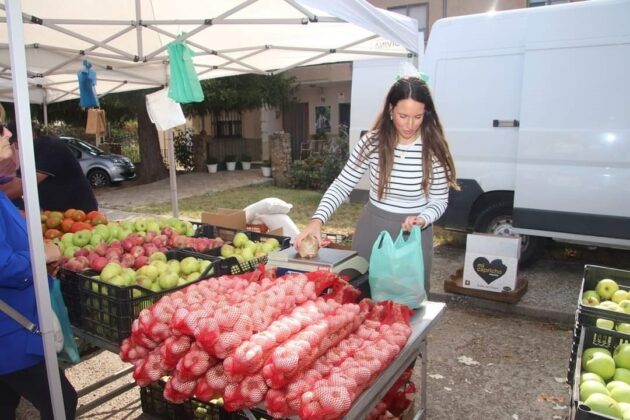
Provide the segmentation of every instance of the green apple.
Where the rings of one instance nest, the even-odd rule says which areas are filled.
[[[585,401],[588,397],[594,393],[600,393],[606,395],[610,395],[610,394],[605,385],[597,381],[590,380],[580,384],[579,391],[579,397],[580,401]]]
[[[629,385],[630,387],[630,369],[623,368],[619,367],[615,368],[615,373],[612,379],[612,381],[620,381],[625,383]]]
[[[158,284],[161,289],[169,289],[174,287],[178,284],[179,277],[177,273],[167,270],[159,275],[157,279]]]
[[[199,272],[193,272],[186,275],[186,281],[189,282],[195,281],[200,278],[201,273]]]
[[[614,399],[607,395],[599,393],[592,393],[584,402],[584,404],[589,407],[592,411],[613,417],[614,418],[622,418],[622,413],[620,407]]]
[[[122,229],[119,224],[115,223],[111,223],[107,225],[107,227],[109,231],[109,236],[108,241],[110,241],[118,239],[120,235],[120,233]]]
[[[212,264],[212,262],[208,260],[200,260],[200,265],[199,270],[202,274],[205,271],[208,266]],[[210,275],[212,273],[212,269],[209,273],[206,274]]]
[[[149,257],[149,260],[150,262],[159,260],[160,261],[166,262],[168,260],[167,259],[166,255],[162,252],[158,252],[160,251],[152,253]]]
[[[159,275],[159,271],[157,267],[153,265],[145,265],[140,268],[136,272],[138,276],[144,276],[148,278],[152,281],[154,281],[157,277]]]
[[[180,265],[180,269],[182,274],[187,275],[191,273],[200,271],[200,264],[199,260],[195,257],[186,257],[181,260]]]
[[[102,239],[102,241],[108,241],[110,237],[110,230],[107,225],[98,225],[94,227],[93,234],[99,234]]]
[[[602,299],[611,299],[615,292],[619,291],[619,287],[616,281],[607,278],[599,281],[596,286],[595,290]]]
[[[588,380],[596,380],[602,383],[602,384],[606,384],[604,380],[598,375],[591,372],[585,372],[581,374],[580,383],[584,382]]]
[[[130,268],[123,268],[120,275],[126,280],[126,285],[131,285],[135,283],[136,275],[136,273],[134,269]]]
[[[241,255],[245,261],[249,260],[254,258],[254,253],[253,253],[251,248],[247,247],[245,248],[243,248],[241,252]]]
[[[108,282],[113,285],[119,287],[126,287],[128,286],[127,279],[123,277],[123,276],[119,274],[111,278]]]
[[[630,403],[630,384],[618,384],[610,390],[610,395],[615,401],[619,402]]]
[[[613,330],[614,326],[614,321],[606,319],[600,318],[599,317],[596,321],[596,327],[604,329]]]
[[[609,380],[614,376],[615,370],[615,362],[612,357],[600,352],[598,352],[593,354],[590,360],[586,361],[586,365],[585,369],[589,372],[595,373],[602,377],[605,380]]]
[[[153,293],[154,292],[158,293],[162,291],[162,290],[157,281],[156,281],[152,283],[150,289]]]
[[[618,303],[619,308],[621,308],[622,309],[624,313],[630,313],[630,299],[626,299],[621,301]]]
[[[268,238],[265,243],[271,245],[273,250],[280,248],[280,245],[277,239],[275,238]]]
[[[592,347],[584,350],[582,356],[582,367],[584,370],[586,366],[586,362],[592,358],[593,354],[600,352],[612,357],[612,353],[607,349],[602,347]]]
[[[100,276],[103,281],[105,281],[110,282],[112,278],[119,275],[122,271],[122,267],[119,263],[110,262],[105,266],[101,272]]]
[[[155,220],[151,220],[146,223],[146,231],[149,232],[154,232],[158,233],[160,232],[160,228],[159,223]]]
[[[624,310],[617,303],[610,301],[606,300],[608,301],[603,301],[598,305],[596,305],[596,308],[601,309],[607,310],[615,312],[624,312]]]
[[[618,402],[618,406],[619,406],[623,414],[622,417],[623,420],[630,420],[630,403]]]
[[[621,386],[628,385],[628,384],[622,381],[616,380],[612,380],[607,383],[606,382],[606,387],[610,393],[616,386]]]
[[[620,368],[630,369],[630,343],[623,343],[618,345],[615,349],[613,353],[613,358],[615,362],[617,367]]]
[[[80,230],[82,231],[75,232],[73,238],[72,237],[72,242],[75,246],[82,247],[86,245],[90,242],[92,234],[92,232],[88,230]]]
[[[619,303],[623,300],[629,300],[630,298],[630,292],[629,294],[627,290],[618,289],[613,295],[611,299],[614,303]]]
[[[145,276],[146,275],[137,274],[135,281],[135,284],[146,289],[150,289],[153,282],[149,277]]]
[[[177,287],[182,286],[186,284],[187,284],[187,280],[185,278],[181,277],[179,279],[178,278]]]
[[[233,246],[228,244],[225,244],[221,247],[220,252],[221,256],[227,258],[232,256],[233,254],[234,256],[234,248]]]
[[[195,235],[196,229],[194,225],[191,222],[187,221],[185,222],[186,228],[185,236],[192,237]]]
[[[102,242],[104,241],[102,236],[96,232],[91,235],[90,244],[94,246],[96,246]]]
[[[74,233],[68,232],[64,234],[63,234],[61,238],[61,242],[66,245],[72,245],[73,243],[73,239]]]
[[[146,232],[147,228],[147,224],[145,220],[143,219],[139,219],[134,222],[133,229],[137,232]]]
[[[173,260],[175,259],[167,261],[167,270],[168,270],[176,274],[179,274],[181,270],[180,262],[177,260]]]
[[[235,234],[235,235],[232,242],[235,247],[240,248],[244,246],[247,242],[249,240],[248,236],[244,233],[243,232],[239,232]]]
[[[619,332],[626,334],[630,334],[630,323],[618,323],[615,329]]]
[[[167,263],[163,261],[159,260],[153,260],[155,261],[151,261],[149,265],[156,267],[158,271],[158,274],[160,274],[166,271],[167,271],[168,267]]]
[[[262,244],[260,249],[263,253],[267,254],[273,251],[274,249],[273,245],[268,242],[270,242],[268,239],[268,241]],[[275,241],[275,238],[271,238],[274,239]],[[599,304],[599,301],[598,302]]]
[[[77,250],[80,249],[78,246],[70,245],[65,245],[63,253],[64,257],[68,258],[72,258]]]

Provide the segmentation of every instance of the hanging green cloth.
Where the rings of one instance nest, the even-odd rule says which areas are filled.
[[[200,102],[204,100],[204,95],[193,64],[192,59],[195,53],[181,41],[175,41],[168,45],[167,49],[170,63],[170,80],[168,96],[176,102],[181,103]]]

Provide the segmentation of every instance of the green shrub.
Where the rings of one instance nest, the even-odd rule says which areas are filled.
[[[289,183],[293,188],[313,190],[326,190],[339,174],[346,163],[349,155],[348,142],[348,137],[345,131],[341,131],[340,135],[332,138],[327,148],[317,156],[312,156],[300,161],[295,161],[290,165],[289,172]]]
[[[186,127],[185,131],[177,130],[174,136],[174,150],[177,163],[186,171],[192,171],[195,166],[193,151],[192,134],[192,129]]]

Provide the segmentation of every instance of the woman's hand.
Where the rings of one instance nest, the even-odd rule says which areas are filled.
[[[53,243],[49,241],[44,241],[44,251],[46,258],[46,263],[47,271],[51,276],[55,276],[58,271],[61,259],[61,252],[58,246]]]
[[[402,224],[402,229],[406,231],[409,231],[414,225],[418,225],[421,229],[425,227],[426,223],[426,221],[423,217],[408,216]]]
[[[321,230],[322,222],[317,219],[312,219],[309,223],[296,237],[294,243],[294,247],[297,249],[304,238],[310,234],[315,236],[321,243]]]
[[[61,252],[58,246],[52,242],[48,241],[44,241],[44,251],[46,258],[46,264],[56,263],[60,261],[61,257]]]

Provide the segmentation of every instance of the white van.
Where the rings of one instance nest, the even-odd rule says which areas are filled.
[[[546,238],[611,247],[630,248],[630,0],[592,0],[559,5],[442,19],[433,25],[421,68],[428,76],[435,102],[451,148],[462,190],[452,193],[448,209],[438,223],[449,229],[522,235],[521,265],[532,262],[541,254]]]
[[[521,263],[531,262],[541,253],[545,238],[630,249],[630,23],[630,0],[594,0],[583,2],[443,19],[433,25],[422,65],[423,72],[429,76],[429,83],[450,144],[462,190],[451,195],[451,203],[439,223],[450,229],[523,235]]]

